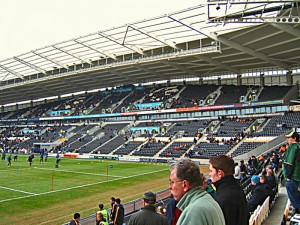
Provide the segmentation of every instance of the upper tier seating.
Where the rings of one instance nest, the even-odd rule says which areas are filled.
[[[218,87],[215,85],[188,85],[182,92],[180,95],[180,98],[175,102],[174,103],[174,107],[178,108],[199,106],[199,101],[201,100],[205,100],[206,97],[211,93],[217,90]]]
[[[222,86],[221,93],[221,94],[218,98],[215,103],[215,105],[222,104],[229,104],[238,103],[240,99],[241,96],[245,96],[247,93],[247,87],[245,86],[225,85],[227,86]]]
[[[284,98],[284,97],[292,87],[290,86],[264,86],[264,87],[258,98],[259,101],[263,101],[280,100]]]

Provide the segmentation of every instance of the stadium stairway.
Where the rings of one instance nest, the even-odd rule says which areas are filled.
[[[288,199],[288,198],[285,186],[282,186],[279,191],[277,200],[276,201],[272,207],[269,215],[264,223],[264,225],[277,225],[281,224],[285,210]]]

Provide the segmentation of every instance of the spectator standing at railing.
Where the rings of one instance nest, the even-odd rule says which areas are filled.
[[[156,196],[153,192],[148,192],[144,194],[143,198],[144,202],[143,201],[144,206],[140,211],[131,216],[128,225],[169,225],[165,216],[158,213],[157,213],[155,208]]]
[[[220,155],[210,158],[209,163],[209,174],[213,183],[216,188],[216,201],[220,206],[224,215],[225,219],[226,225],[249,225],[249,217],[246,198],[243,189],[242,189],[238,180],[234,178],[234,160],[226,155]]]
[[[122,206],[120,198],[116,198],[115,201],[115,206],[116,204],[115,208],[116,212],[115,210],[115,215],[113,223],[113,225],[122,225],[124,221],[125,212],[124,209],[123,204]]]
[[[101,212],[102,211],[98,211],[96,214],[96,225],[108,225],[108,224],[107,220],[106,220]]]
[[[79,225],[80,223],[79,222],[80,218],[80,214],[79,213],[75,213],[73,218],[70,222],[69,225]]]
[[[111,206],[111,210],[109,218],[110,221],[113,222],[115,217],[116,207],[115,201],[115,197],[111,197],[110,200]]]
[[[100,212],[106,221],[108,222],[108,217],[109,219],[108,213],[106,209],[104,209],[104,205],[103,204],[99,204],[99,211],[96,213]]]
[[[299,135],[296,131],[292,131],[292,132],[287,135],[286,134],[288,144],[289,144],[284,157],[284,174],[287,181],[286,185],[287,193],[292,205],[295,209],[295,213],[300,213],[300,147],[298,143],[299,141]]]

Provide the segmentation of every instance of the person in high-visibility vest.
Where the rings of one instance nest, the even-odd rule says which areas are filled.
[[[105,219],[103,215],[99,210],[96,215],[96,225],[108,225],[108,223],[106,219]]]
[[[104,205],[103,204],[99,204],[99,211],[96,213],[100,213],[98,212],[102,213],[103,216],[106,221],[108,222],[108,213],[106,209],[104,209]]]

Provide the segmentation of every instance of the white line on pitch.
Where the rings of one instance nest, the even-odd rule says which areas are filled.
[[[9,190],[12,191],[19,192],[31,195],[35,195],[36,194],[24,191],[14,189],[6,187],[0,186],[1,189]]]
[[[67,170],[56,169],[53,171],[62,172],[72,173],[81,174],[88,175],[101,176],[106,176],[104,177],[108,176],[105,174],[88,173],[84,172],[68,171]],[[52,169],[42,168],[33,168],[36,169],[43,170],[47,170],[51,171],[50,170],[52,171]],[[114,177],[123,178],[125,177],[121,176],[108,175],[109,177]]]
[[[52,191],[36,194],[14,198],[2,200],[0,200],[0,204],[1,202],[5,202],[15,200],[32,197],[35,196],[39,196],[54,193],[70,190],[85,187],[99,184],[106,183],[107,183],[124,179],[126,179],[141,176],[149,174],[151,174],[167,170],[170,170],[168,169],[161,169],[163,170],[154,171],[141,174],[134,175],[126,177],[123,177],[108,181],[105,181],[88,184],[63,189]]]

